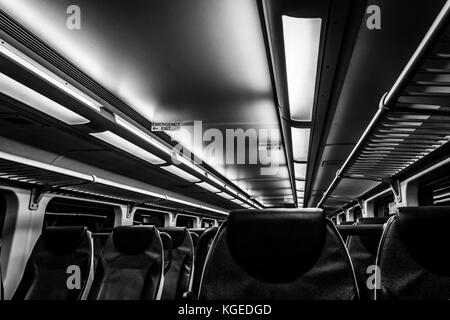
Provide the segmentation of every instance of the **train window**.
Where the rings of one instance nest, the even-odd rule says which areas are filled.
[[[446,166],[448,167],[443,170],[439,170],[439,173],[428,177],[426,181],[421,184],[419,188],[419,205],[424,206],[428,205],[432,205],[441,206],[450,205],[450,166]]]
[[[166,213],[154,211],[137,209],[135,213],[133,223],[136,225],[153,225],[157,227],[164,227],[165,225],[165,221]]]
[[[44,228],[50,226],[67,226],[84,225],[92,232],[96,233],[109,231],[114,227],[115,213],[114,206],[100,203],[78,200],[62,198],[54,198],[49,203],[46,209],[44,220]]]
[[[394,196],[392,193],[388,193],[388,194],[381,196],[378,198],[374,200],[374,216],[377,217],[384,217],[389,216],[389,208],[390,204],[394,202]]]
[[[210,219],[204,219],[206,218],[202,219],[202,228],[209,228],[214,226],[214,220]]]
[[[195,218],[193,217],[182,215],[177,215],[176,220],[176,226],[180,227],[193,228],[194,228],[195,220]]]

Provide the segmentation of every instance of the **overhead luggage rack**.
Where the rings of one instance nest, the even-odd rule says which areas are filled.
[[[0,151],[0,180],[25,184],[37,192],[33,196],[32,202],[38,200],[40,196],[43,192],[58,192],[62,193],[66,192],[76,193],[103,198],[116,200],[136,205],[164,206],[168,206],[178,209],[200,210],[204,212],[227,214],[227,212],[200,203],[196,203],[176,198],[172,196],[158,193],[100,178],[93,175],[86,174],[63,168]]]
[[[450,2],[448,0],[391,90],[382,97],[380,107],[366,130],[324,194],[316,207],[330,206],[337,197],[354,197],[350,201],[356,200],[368,190],[364,190],[359,194],[342,194],[341,186],[346,179],[365,180],[372,183],[366,189],[384,182],[390,182],[401,172],[417,161],[450,141],[450,29],[449,25],[450,13]]]

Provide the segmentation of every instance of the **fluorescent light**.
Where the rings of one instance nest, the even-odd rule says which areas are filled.
[[[305,181],[300,180],[296,180],[296,185],[297,191],[304,191],[305,189]]]
[[[306,164],[304,163],[294,163],[295,178],[304,180],[306,177]]]
[[[236,196],[237,197],[239,193],[235,190],[228,186],[226,186],[226,189]]]
[[[233,202],[241,206],[244,206],[246,204],[241,201],[237,199],[233,199],[235,200],[230,200]]]
[[[113,133],[109,131],[97,133],[91,133],[91,135],[109,144],[118,148],[139,158],[152,164],[161,164],[165,163],[165,161],[149,152],[135,145]]]
[[[89,123],[89,120],[81,116],[48,98],[7,76],[0,72],[0,87],[2,93],[15,99],[35,109],[70,125],[75,125]]]
[[[228,194],[224,192],[221,192],[216,194],[228,200],[230,200],[234,199],[234,197],[229,195],[230,194]]]
[[[314,101],[320,42],[321,23],[321,18],[296,18],[283,15],[282,18],[284,42],[288,89],[289,103],[292,120],[309,121],[312,119],[312,112]]]
[[[252,205],[258,209],[262,209],[262,205],[261,207],[255,200],[250,200],[251,205]]]
[[[202,183],[197,183],[195,184],[211,192],[216,193],[221,192],[219,191],[222,191],[217,188],[205,182],[200,182]]]
[[[192,175],[177,167],[173,165],[168,165],[170,166],[161,167],[161,169],[163,169],[181,178],[190,182],[197,182],[201,181],[200,179]]]
[[[308,155],[309,144],[310,136],[310,128],[297,128],[291,127],[292,140],[293,156],[294,161],[307,161]]]
[[[215,209],[208,206],[202,205],[201,204],[201,208],[207,210],[219,213],[226,215],[229,215],[229,213],[225,211]]]
[[[82,103],[86,105],[99,112],[100,112],[100,104],[94,101],[89,97],[47,69],[30,58],[26,56],[17,50],[13,47],[9,45],[2,39],[0,39],[0,53],[17,63],[28,70],[71,96]]]
[[[297,191],[297,198],[304,198],[304,191]]]
[[[209,174],[208,173],[207,178],[210,180],[219,185],[223,187],[225,187],[225,183],[213,176]]]
[[[183,156],[184,155],[179,154],[175,154],[175,157],[179,162],[184,164],[193,170],[204,176],[206,176],[206,174],[204,170],[197,166],[188,159]]]
[[[244,195],[240,193],[237,194],[238,198],[242,199],[244,202],[248,201],[248,198]]]

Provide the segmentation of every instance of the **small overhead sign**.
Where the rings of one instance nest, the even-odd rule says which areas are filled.
[[[151,131],[176,131],[180,129],[181,125],[181,123],[179,122],[153,122],[151,127]]]

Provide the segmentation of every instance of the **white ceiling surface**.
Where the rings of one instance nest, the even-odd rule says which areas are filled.
[[[201,121],[212,128],[216,122],[220,129],[248,127],[249,122],[258,128],[272,128],[278,121],[257,5],[254,0],[199,0],[153,1],[146,0],[124,1],[79,0],[76,4],[81,8],[81,30],[70,30],[66,27],[67,7],[75,3],[68,0],[0,0],[0,7],[79,68],[150,121]],[[275,195],[267,190],[259,192],[250,180],[266,180],[268,176],[260,176],[259,166],[219,165],[215,159],[199,154],[219,171],[252,195],[258,197]],[[279,152],[281,170],[270,179],[289,181],[283,148]],[[283,193],[292,194],[286,188]]]

